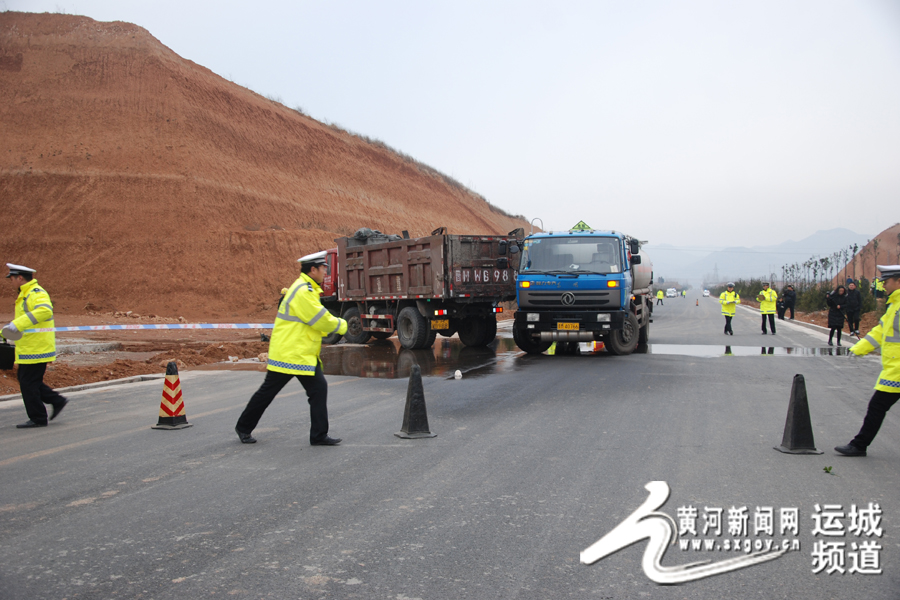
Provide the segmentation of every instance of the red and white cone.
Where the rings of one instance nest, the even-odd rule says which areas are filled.
[[[187,420],[176,362],[168,362],[160,407],[158,423],[151,428],[158,429],[182,429],[193,426]]]

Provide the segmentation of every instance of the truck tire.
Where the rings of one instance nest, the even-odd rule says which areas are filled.
[[[338,333],[334,333],[329,335],[322,338],[322,344],[329,345],[333,345],[339,343],[343,336],[343,335]]]
[[[632,353],[637,346],[639,335],[639,327],[637,319],[632,313],[627,313],[625,321],[623,325],[623,329],[611,332],[607,337],[606,342],[606,348],[611,354],[618,355],[627,355]]]
[[[519,348],[529,354],[539,354],[547,350],[550,346],[551,342],[534,341],[526,331],[522,331],[514,326],[513,329],[513,337],[516,344]]]
[[[478,347],[485,346],[494,340],[496,336],[496,318],[492,315],[488,318],[482,318],[472,317],[460,321],[457,333],[461,342],[466,346],[471,347]]]
[[[434,339],[430,334],[427,320],[420,314],[417,308],[409,306],[400,311],[397,321],[397,334],[401,345],[405,348],[412,350],[426,348],[430,339],[432,343]]]
[[[638,340],[638,345],[646,345],[649,341],[649,336],[650,322],[649,317],[644,326],[639,329]]]
[[[484,342],[481,346],[485,346],[496,340],[497,324],[496,315],[492,314],[486,318],[486,328],[484,336]]]
[[[347,321],[348,325],[347,331],[344,335],[344,339],[349,343],[356,344],[364,344],[368,342],[371,336],[370,332],[364,331],[362,327],[359,310],[356,306],[351,306],[344,311],[343,318]]]

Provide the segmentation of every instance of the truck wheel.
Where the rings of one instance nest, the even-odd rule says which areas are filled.
[[[647,344],[649,341],[649,336],[650,322],[648,318],[644,326],[639,329],[638,340],[639,345]]]
[[[343,336],[342,334],[334,333],[329,335],[322,338],[322,344],[333,345],[339,343]]]
[[[637,319],[632,313],[628,313],[625,320],[622,330],[613,331],[607,336],[606,345],[607,350],[612,354],[617,355],[627,355],[632,353],[637,346],[639,334],[639,327]]]
[[[493,330],[494,336],[486,339],[491,332],[490,325],[486,319],[474,317],[470,317],[459,322],[458,333],[460,341],[466,346],[474,347],[487,345],[496,336],[496,321],[493,322]]]
[[[534,341],[527,331],[520,331],[519,328],[513,327],[513,337],[516,344],[519,348],[529,354],[539,354],[547,350],[550,346],[551,342]]]
[[[411,349],[418,349],[425,348],[430,336],[427,320],[420,314],[417,308],[409,306],[401,310],[398,316],[397,323],[397,333],[399,341],[404,348]]]
[[[485,346],[496,340],[497,324],[496,315],[492,314],[485,319],[486,325],[484,336],[484,343],[481,345]]]
[[[345,340],[349,343],[356,344],[364,344],[368,342],[371,336],[370,332],[364,331],[362,327],[359,310],[355,305],[344,310],[343,318],[348,322],[348,327],[347,331],[344,335]]]

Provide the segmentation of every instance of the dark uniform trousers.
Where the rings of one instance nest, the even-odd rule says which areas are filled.
[[[761,314],[762,319],[761,324],[763,333],[767,333],[766,323],[767,319],[770,327],[773,334],[777,333],[776,332],[775,325],[775,314]]]
[[[238,420],[236,428],[242,433],[250,434],[254,430],[266,409],[281,390],[295,376],[303,386],[306,392],[310,409],[311,426],[310,431],[310,442],[315,443],[326,439],[329,428],[327,410],[327,383],[320,364],[312,376],[296,375],[272,371],[267,371],[264,382],[251,398],[247,406]]]
[[[851,443],[855,447],[864,450],[872,443],[882,424],[887,411],[900,399],[900,393],[894,393],[876,390],[873,395],[869,403],[866,415],[861,429]]]
[[[790,312],[790,319],[793,320],[795,315],[794,310],[795,306],[793,302],[785,302],[784,306],[785,312],[785,316],[788,309]]]
[[[48,416],[45,404],[56,406],[63,404],[66,400],[63,396],[45,384],[43,380],[48,363],[17,364],[17,377],[26,411],[29,420],[40,425],[46,425],[48,421]]]

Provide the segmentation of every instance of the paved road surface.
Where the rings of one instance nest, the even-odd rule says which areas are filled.
[[[822,355],[824,334],[778,321],[778,335],[761,337],[756,313],[739,311],[733,337],[724,337],[717,302],[695,294],[657,306],[646,355],[526,356],[500,345],[459,381],[438,372],[423,381],[433,439],[401,440],[393,435],[401,426],[408,380],[329,376],[331,433],[346,440],[337,448],[308,446],[308,413],[300,384],[293,383],[275,400],[255,433],[260,443],[242,446],[233,431],[235,420],[263,376],[253,372],[183,373],[182,382],[190,430],[154,431],[162,385],[149,382],[75,393],[67,410],[45,430],[23,431],[13,427],[25,417],[20,401],[0,404],[0,598],[342,598],[427,599],[488,598],[705,599],[738,598],[804,600],[857,598],[896,600],[900,592],[900,413],[890,414],[867,459],[835,457],[831,447],[848,441],[859,427],[879,364],[877,359]],[[708,509],[723,508],[724,534],[683,535],[680,539],[798,540],[801,549],[762,564],[674,586],[653,584],[640,566],[646,539],[589,566],[579,563],[580,553],[623,521],[647,499],[646,483],[665,480],[672,494],[661,510],[683,526],[681,507],[697,509],[696,529],[701,534]],[[793,376],[805,375],[816,443],[823,456],[796,456],[779,453]],[[844,570],[851,568],[851,544],[878,541],[882,575],[812,573],[813,549],[823,542],[843,542]],[[882,507],[881,538],[849,534],[851,505],[867,508],[870,502]],[[743,552],[683,551],[675,545],[664,555],[665,566],[745,556]],[[815,506],[840,505],[845,515],[829,523],[845,527],[841,537],[813,534]],[[747,507],[749,536],[727,536],[729,508]],[[775,534],[752,535],[758,509],[773,507]],[[799,510],[798,536],[778,532],[781,508]]]

